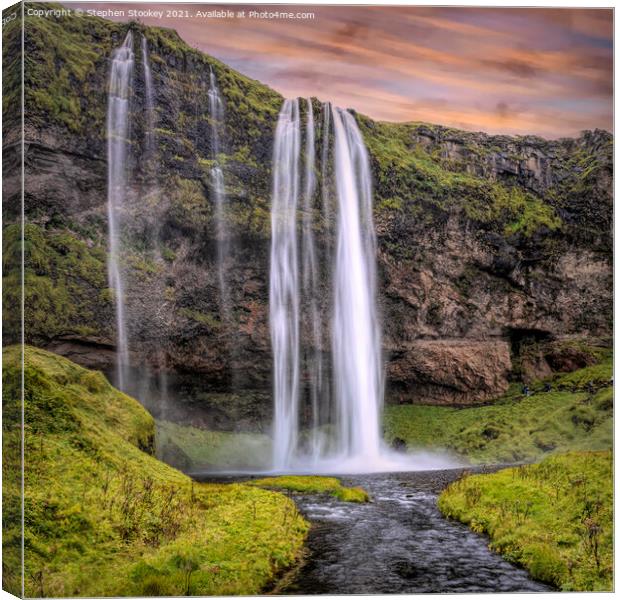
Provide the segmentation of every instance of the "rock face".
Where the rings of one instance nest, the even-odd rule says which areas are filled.
[[[612,136],[604,131],[586,132],[577,139],[549,141],[534,137],[488,136],[419,123],[395,124],[375,122],[358,114],[357,121],[367,144],[373,172],[380,298],[387,380],[387,400],[462,405],[489,401],[506,389],[509,379],[521,376],[521,349],[538,340],[610,336],[612,319]],[[268,317],[271,163],[273,136],[282,99],[279,94],[186,45],[175,32],[133,24],[136,56],[133,86],[123,264],[127,282],[126,306],[132,367],[158,380],[168,379],[170,397],[182,398],[178,419],[221,428],[262,429],[270,419],[271,357]],[[27,19],[25,42],[30,61],[26,65],[26,341],[59,352],[87,366],[110,371],[115,355],[114,303],[106,275],[107,228],[106,97],[110,53],[123,41],[128,26],[85,16],[79,19]],[[226,215],[230,251],[226,263],[234,322],[224,323],[219,305],[208,93],[210,68],[214,70],[225,105],[222,160],[229,206]],[[157,157],[145,162],[145,95],[139,39],[147,38],[155,92]],[[315,200],[316,240],[323,251],[320,275],[324,310],[329,311],[330,247],[336,218],[323,219],[318,194]],[[5,187],[5,257],[19,255],[19,184],[12,176]],[[16,165],[18,120],[11,111],[6,112],[5,165]],[[18,276],[5,270],[5,302],[16,301]],[[18,314],[8,314],[5,323],[5,340],[18,339]],[[322,144],[321,103],[314,98],[317,148]],[[566,366],[568,358],[544,358],[548,369]],[[206,398],[205,394],[229,394],[227,402]],[[304,336],[302,354],[310,354],[310,336]],[[3,32],[9,43],[15,32],[9,24]],[[544,372],[543,364],[528,371]]]
[[[409,343],[398,353],[392,356],[388,366],[387,378],[389,382],[393,382],[392,396],[397,396],[399,403],[414,401],[431,404],[466,405],[494,399],[508,388],[508,377],[512,368],[509,343],[502,341],[474,341],[449,339],[436,341],[430,340],[422,340]]]

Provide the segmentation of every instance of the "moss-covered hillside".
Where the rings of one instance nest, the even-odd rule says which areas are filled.
[[[506,394],[488,406],[461,408],[403,405],[385,407],[384,428],[387,441],[398,448],[431,448],[448,451],[475,463],[505,463],[538,460],[548,453],[575,450],[607,450],[613,447],[613,389],[611,382],[613,371],[613,359],[607,358],[598,364],[566,374],[558,374],[546,381],[539,381],[529,386],[530,395],[524,395],[520,385],[513,385]],[[545,391],[545,382],[552,386],[550,391]]]
[[[278,572],[292,564],[298,556],[308,527],[292,501],[281,494],[250,486],[199,484],[153,457],[154,421],[136,401],[114,389],[101,374],[80,367],[61,357],[32,347],[25,347],[25,533],[25,595],[30,597],[53,596],[117,596],[258,594]],[[3,589],[21,596],[20,563],[20,479],[19,475],[20,411],[20,347],[8,347],[3,353],[3,481]]]

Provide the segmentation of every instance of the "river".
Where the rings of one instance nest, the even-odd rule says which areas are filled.
[[[323,496],[295,496],[299,509],[313,525],[307,543],[309,553],[307,559],[288,584],[278,591],[287,594],[343,594],[457,592],[542,592],[551,589],[529,578],[527,572],[509,563],[487,548],[488,540],[462,524],[443,518],[437,507],[437,496],[445,486],[460,475],[461,470],[343,476],[339,477],[344,485],[361,486],[370,493],[373,502],[366,504],[345,503]]]

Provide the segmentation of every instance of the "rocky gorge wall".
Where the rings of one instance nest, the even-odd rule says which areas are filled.
[[[467,405],[492,400],[506,389],[510,379],[532,379],[572,362],[590,361],[587,346],[608,343],[612,321],[612,136],[604,131],[584,132],[580,138],[550,141],[535,137],[490,136],[421,123],[380,123],[357,113],[356,117],[368,148],[373,171],[379,283],[388,401]],[[139,372],[165,373],[169,387],[184,407],[175,416],[207,427],[249,429],[267,427],[271,417],[271,354],[268,318],[271,162],[273,138],[282,96],[185,44],[174,31],[133,25],[136,57],[132,101],[124,264],[127,274],[127,314],[132,365]],[[128,26],[98,18],[26,19],[25,103],[26,340],[90,367],[110,371],[115,357],[114,304],[106,273],[107,226],[106,93],[111,51],[122,42]],[[226,214],[231,249],[225,264],[231,292],[233,324],[222,321],[218,289],[214,197],[209,170],[213,166],[208,102],[209,70],[214,69],[225,106],[222,156],[229,209]],[[157,154],[147,160],[145,149],[145,95],[139,39],[147,38],[155,91]],[[329,311],[330,248],[336,213],[332,194],[331,216],[321,211],[319,194],[315,199],[315,234],[323,251],[320,276],[324,309]],[[14,256],[18,248],[19,178],[15,172],[5,187],[5,256]],[[5,136],[4,164],[14,164],[19,136],[16,121],[13,135]],[[17,335],[19,325],[13,314],[5,314],[5,344]],[[322,143],[321,102],[313,98],[318,149]],[[309,352],[308,323],[302,325],[304,352]],[[17,287],[5,284],[7,300]]]

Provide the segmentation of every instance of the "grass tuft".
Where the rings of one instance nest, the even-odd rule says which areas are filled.
[[[362,503],[370,501],[368,493],[360,487],[344,487],[339,480],[333,477],[311,476],[298,476],[289,475],[285,476],[272,477],[254,480],[247,484],[270,489],[287,490],[304,494],[322,493],[331,495],[345,502],[353,502]]]

